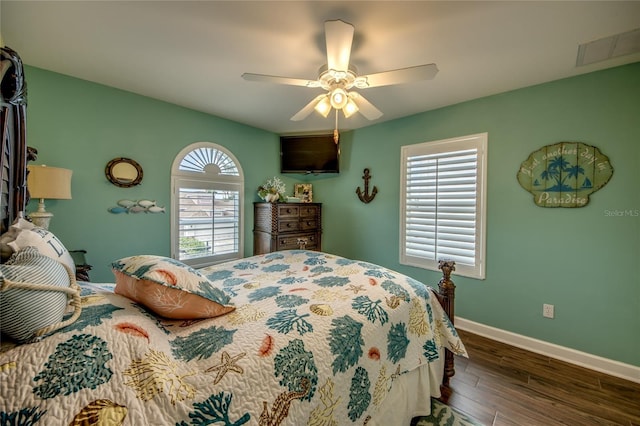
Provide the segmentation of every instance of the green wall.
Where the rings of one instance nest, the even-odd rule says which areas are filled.
[[[630,65],[488,97],[368,127],[354,132],[343,139],[344,162],[340,178],[320,180],[314,184],[314,196],[328,203],[324,218],[324,250],[379,263],[435,285],[442,274],[399,265],[399,192],[400,146],[484,132],[488,132],[487,263],[485,281],[454,276],[457,285],[456,314],[469,320],[634,365],[640,365],[640,139],[640,62]],[[542,208],[535,205],[531,195],[518,185],[516,175],[520,164],[536,149],[561,141],[577,141],[598,147],[609,157],[615,170],[611,182],[591,196],[590,204],[582,208]],[[363,168],[370,168],[373,184],[380,190],[372,204],[362,204],[353,191],[362,184]],[[542,303],[555,304],[555,320],[542,318]],[[622,216],[612,216],[617,212],[628,212]]]
[[[131,93],[27,66],[25,72],[28,90],[27,131],[28,145],[39,149],[39,156],[35,163],[72,169],[72,200],[47,200],[47,209],[55,214],[49,227],[64,243],[69,250],[86,249],[88,262],[94,266],[90,276],[93,281],[112,282],[110,262],[121,257],[143,253],[170,256],[170,184],[171,166],[177,154],[185,147],[193,143],[205,141],[219,144],[229,149],[241,163],[245,180],[245,254],[252,254],[252,202],[258,200],[255,190],[264,179],[279,173],[279,138],[272,133]],[[132,188],[118,188],[107,181],[104,172],[107,162],[116,157],[129,157],[140,163],[144,172],[142,184]],[[167,214],[113,214],[106,211],[122,199],[150,199],[167,208]],[[33,199],[29,208],[35,211],[36,205]]]
[[[324,251],[379,263],[435,285],[441,274],[398,264],[400,146],[488,131],[489,142],[487,216],[487,265],[486,280],[453,277],[458,287],[457,314],[469,320],[640,367],[640,170],[640,62],[459,104],[345,133],[341,135],[342,158],[340,175],[314,176],[284,175],[290,191],[294,182],[313,182],[314,201],[323,202]],[[37,162],[74,169],[72,201],[49,201],[50,210],[57,214],[50,227],[70,249],[87,248],[93,281],[112,281],[107,265],[112,259],[138,253],[169,254],[169,215],[111,215],[106,210],[121,198],[156,199],[160,205],[168,205],[170,166],[176,154],[185,146],[196,141],[211,141],[229,148],[242,164],[246,181],[245,254],[251,254],[252,205],[257,185],[278,171],[278,135],[157,101],[27,66],[26,75],[29,87],[28,142],[41,151]],[[548,209],[535,206],[531,195],[519,186],[515,177],[520,164],[533,150],[561,141],[577,141],[596,146],[609,157],[615,171],[609,184],[593,195],[587,207],[571,209]],[[116,156],[132,157],[141,163],[146,175],[141,187],[120,189],[108,184],[103,172],[106,162]],[[363,169],[368,167],[379,192],[372,204],[362,204],[354,192],[363,186]],[[556,316],[553,320],[542,318],[542,303],[555,304]]]

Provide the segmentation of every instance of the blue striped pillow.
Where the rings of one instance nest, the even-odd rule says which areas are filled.
[[[58,287],[70,287],[70,280],[67,271],[61,263],[47,256],[43,255],[34,247],[27,247],[15,253],[5,264],[0,265],[0,330],[7,335],[20,342],[25,342],[33,339],[36,331],[57,323],[61,321],[66,310],[68,299],[65,293],[57,291],[47,291],[13,288],[6,288],[6,281],[20,282],[41,285],[52,285]]]

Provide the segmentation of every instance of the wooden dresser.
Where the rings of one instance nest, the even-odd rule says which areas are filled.
[[[322,231],[321,218],[321,203],[273,203],[259,202],[254,204],[254,255],[263,254],[281,250],[302,248],[321,251],[321,235]]]

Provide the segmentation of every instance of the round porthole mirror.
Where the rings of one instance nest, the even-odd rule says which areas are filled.
[[[108,162],[105,171],[107,179],[113,184],[119,187],[125,188],[135,186],[141,183],[143,176],[143,170],[139,163],[131,159],[121,157],[119,158],[115,158]]]

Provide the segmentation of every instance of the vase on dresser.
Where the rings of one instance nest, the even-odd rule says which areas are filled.
[[[274,193],[269,193],[265,195],[264,199],[265,201],[270,203],[274,203],[278,201],[280,197],[278,193],[272,194]]]

